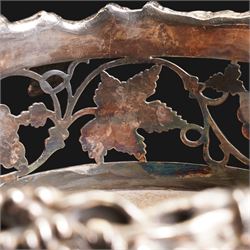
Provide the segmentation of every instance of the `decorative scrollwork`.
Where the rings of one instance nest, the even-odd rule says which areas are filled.
[[[245,137],[249,137],[248,129],[249,121],[248,102],[250,96],[239,79],[240,73],[239,64],[230,64],[225,70],[224,74],[220,73],[216,74],[203,83],[196,77],[191,75],[170,61],[159,58],[140,59],[122,58],[101,65],[89,74],[74,93],[72,94],[71,81],[74,71],[78,64],[86,61],[74,61],[69,65],[66,73],[57,69],[50,70],[42,74],[26,69],[18,70],[13,75],[19,75],[28,77],[38,82],[42,91],[51,96],[53,102],[54,110],[48,110],[44,104],[36,103],[18,116],[11,115],[9,108],[1,103],[0,108],[0,114],[2,118],[0,139],[1,157],[0,163],[7,168],[15,167],[17,171],[0,177],[3,182],[15,179],[33,171],[43,164],[53,153],[65,146],[64,141],[69,135],[68,129],[75,120],[87,114],[95,115],[95,119],[91,121],[82,128],[80,141],[84,150],[89,152],[89,156],[95,159],[97,163],[102,164],[105,153],[111,148],[134,155],[139,160],[146,162],[144,138],[136,133],[137,128],[141,128],[150,133],[154,131],[160,132],[175,128],[180,129],[180,138],[185,145],[192,147],[203,145],[204,159],[211,166],[225,166],[231,154],[245,164],[249,164],[249,159],[237,150],[225,137],[213,119],[207,106],[217,106],[224,102],[229,94],[238,94],[240,98],[240,106],[238,112],[238,118],[243,124],[242,130]],[[159,101],[146,102],[147,98],[154,93],[157,80],[161,71],[162,67],[167,67],[177,73],[183,82],[185,90],[189,91],[190,97],[196,99],[200,107],[204,120],[203,127],[189,123],[184,120],[163,103]],[[30,125],[35,127],[44,126],[47,119],[53,120],[54,126],[49,131],[49,137],[45,142],[45,149],[39,158],[34,162],[29,164],[25,157],[25,150],[18,137],[17,132],[20,125]],[[150,68],[123,82],[109,75],[106,70],[115,67],[128,64],[144,63],[155,64]],[[94,98],[97,107],[88,107],[74,113],[74,108],[80,96],[88,84],[98,75],[101,75],[101,81]],[[224,156],[223,160],[219,161],[212,159],[209,153],[209,132],[211,128],[219,140]],[[60,103],[56,94],[65,89],[68,94],[68,99],[65,114],[62,114]],[[214,88],[224,94],[220,97],[213,99],[206,97],[203,92],[207,88]],[[190,130],[197,130],[201,137],[195,141],[189,140],[185,134]],[[52,85],[47,81],[52,75],[58,83]]]

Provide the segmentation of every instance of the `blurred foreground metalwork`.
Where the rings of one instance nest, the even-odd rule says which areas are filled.
[[[26,187],[21,189],[13,188],[0,193],[0,204],[2,224],[2,230],[0,234],[0,249],[6,250],[15,249],[46,249],[50,250],[67,249],[112,249],[116,250],[135,249],[160,249],[164,250],[183,249],[197,250],[204,249],[228,249],[233,250],[250,249],[249,233],[250,217],[249,210],[250,190],[237,188],[233,190],[213,189],[203,191],[188,197],[170,199],[143,210],[139,209],[131,203],[117,195],[108,192],[98,191],[63,193],[53,187],[40,187],[34,188]]]

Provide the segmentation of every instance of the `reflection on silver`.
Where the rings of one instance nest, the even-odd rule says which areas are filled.
[[[12,115],[8,107],[0,103],[0,115],[1,119],[0,130],[0,164],[7,168],[16,168],[16,172],[0,176],[0,180],[2,184],[19,178],[32,172],[41,166],[54,153],[65,146],[64,142],[69,136],[69,128],[76,120],[85,115],[95,115],[95,118],[88,123],[82,128],[80,140],[83,150],[88,152],[90,157],[95,159],[99,165],[103,163],[105,154],[112,148],[133,155],[140,161],[146,161],[144,138],[136,132],[139,127],[148,132],[162,132],[176,128],[180,129],[180,138],[185,145],[192,147],[203,146],[203,157],[205,162],[216,170],[209,174],[216,174],[217,169],[224,170],[231,154],[244,164],[249,165],[249,159],[230,143],[217,125],[209,111],[208,107],[222,104],[230,94],[239,95],[240,99],[240,106],[238,110],[238,118],[243,123],[242,132],[245,137],[249,136],[248,130],[249,118],[247,114],[249,107],[248,103],[249,93],[244,87],[242,82],[238,79],[240,75],[240,68],[238,64],[229,64],[224,74],[219,73],[212,76],[205,82],[199,82],[198,77],[192,76],[172,62],[161,58],[139,59],[122,58],[103,64],[89,74],[73,94],[70,81],[76,67],[81,61],[74,61],[68,67],[67,74],[59,70],[50,70],[41,75],[31,70],[23,69],[16,71],[13,75],[25,76],[38,81],[42,91],[51,96],[54,106],[54,110],[50,110],[42,103],[35,103],[26,111],[17,116]],[[167,67],[174,71],[182,79],[185,90],[189,91],[190,97],[196,99],[200,107],[203,117],[204,127],[183,120],[177,113],[158,100],[146,103],[146,98],[154,93],[159,75],[162,67]],[[29,163],[25,156],[25,149],[17,133],[20,126],[26,126],[30,125],[36,128],[45,125],[48,118],[55,124],[49,130],[49,136],[45,141],[45,148],[41,155],[33,163]],[[104,71],[117,66],[139,63],[155,64],[150,69],[137,74],[126,82],[121,82]],[[101,75],[102,82],[99,86],[94,97],[97,107],[87,107],[74,113],[74,109],[82,93],[87,86],[97,75]],[[216,160],[211,157],[209,150],[211,129],[220,142],[220,148],[224,155],[223,160]],[[57,93],[66,89],[68,96],[66,111],[63,115]],[[222,93],[221,97],[213,99],[206,97],[203,92],[207,88],[213,88]],[[46,79],[55,75],[61,78],[62,82],[53,88]],[[186,133],[191,130],[196,130],[200,135],[199,140],[189,140]],[[230,84],[223,84],[230,77]],[[110,97],[110,91],[114,94]]]
[[[250,197],[250,189],[242,189],[229,190],[221,189],[212,189],[204,191],[189,197],[177,198],[161,202],[151,207],[141,210],[128,201],[109,192],[95,191],[71,193],[72,194],[63,193],[51,187],[25,187],[20,190],[13,188],[5,192],[0,193],[0,203],[2,223],[2,230],[0,234],[0,249],[49,249],[53,250],[60,249],[114,249],[118,250],[127,249],[198,249],[245,249],[250,247],[249,236],[249,226],[248,205]]]

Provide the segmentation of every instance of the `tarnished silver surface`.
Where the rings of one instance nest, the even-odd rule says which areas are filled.
[[[235,187],[243,185],[247,186],[249,182],[249,172],[246,170],[228,167],[224,168],[210,168],[205,165],[201,165],[192,163],[179,163],[157,162],[150,162],[144,163],[143,162],[114,162],[106,163],[100,166],[96,164],[86,164],[54,170],[45,171],[23,177],[16,181],[7,183],[1,188],[5,190],[12,187],[20,188],[24,186],[34,186],[47,185],[55,187],[68,192],[97,189],[114,191],[125,190],[150,190],[165,190],[169,190],[190,191],[199,191],[206,188],[217,187]]]
[[[50,187],[28,187],[21,189],[13,188],[0,193],[0,204],[3,226],[0,235],[0,249],[46,249],[50,250],[65,249],[114,249],[118,250],[129,249],[188,249],[192,250],[209,249],[227,249],[234,250],[250,248],[249,235],[249,229],[250,217],[248,212],[250,195],[249,189],[237,189],[233,190],[211,189],[189,197],[170,199],[141,211],[128,201],[114,194],[98,191],[82,192],[67,194]],[[218,202],[211,203],[211,199]]]
[[[242,124],[242,134],[249,139],[249,93],[245,88],[240,78],[241,72],[237,60],[244,60],[249,53],[245,48],[249,41],[249,13],[238,13],[227,11],[215,13],[207,12],[193,12],[187,13],[173,11],[162,7],[156,3],[150,2],[144,6],[142,10],[132,11],[112,4],[101,10],[93,17],[80,22],[72,22],[66,21],[53,14],[42,12],[28,19],[13,23],[9,23],[5,18],[1,18],[0,27],[0,46],[0,69],[1,78],[16,75],[28,77],[33,81],[29,89],[30,94],[44,93],[50,95],[53,103],[53,110],[49,110],[43,103],[35,103],[19,115],[14,116],[6,105],[0,103],[0,164],[6,168],[15,168],[17,171],[0,177],[1,184],[15,180],[30,173],[38,168],[55,152],[65,146],[64,142],[69,136],[69,127],[78,119],[85,115],[92,115],[96,117],[85,125],[81,130],[80,142],[84,151],[88,151],[89,157],[94,159],[99,165],[103,164],[105,155],[111,149],[130,154],[140,161],[146,162],[146,154],[144,138],[136,132],[139,127],[149,133],[156,132],[165,132],[171,129],[180,129],[180,137],[183,143],[190,147],[203,146],[204,161],[208,164],[209,173],[201,173],[197,167],[197,173],[209,176],[216,174],[215,168],[225,167],[231,155],[248,166],[250,160],[230,143],[219,128],[210,113],[208,107],[222,104],[229,95],[238,95],[240,106],[237,113],[239,119]],[[187,122],[168,106],[158,100],[147,102],[147,98],[154,94],[159,76],[164,67],[171,69],[182,79],[184,88],[188,91],[191,98],[196,99],[200,107],[203,117],[203,126]],[[198,77],[191,75],[170,61],[152,57],[156,55],[165,56],[167,51],[169,56],[175,55],[220,58],[232,60],[224,72],[215,74],[204,82],[200,82]],[[36,128],[43,126],[49,118],[55,125],[49,129],[49,136],[45,141],[45,149],[35,162],[29,162],[25,155],[25,146],[19,141],[18,131],[19,127],[31,125]],[[99,40],[103,42],[99,57],[124,57],[101,65],[90,73],[73,94],[71,83],[75,68],[81,63],[89,63],[89,59],[96,57],[87,46],[100,36]],[[106,72],[111,68],[124,65],[142,63],[154,65],[123,82]],[[101,82],[95,93],[94,100],[96,107],[89,107],[73,112],[80,96],[91,81],[100,74]],[[211,129],[219,141],[224,158],[219,161],[212,158],[209,152],[210,138],[209,134]],[[31,52],[34,40],[39,39],[39,35],[47,37],[51,31],[54,39],[46,39],[46,43],[39,41],[39,46],[43,43],[46,47],[46,53],[35,59],[31,56],[38,54]],[[63,90],[67,91],[68,96],[66,110],[63,115],[57,94]],[[84,51],[90,51],[88,57],[82,55],[79,59],[80,51],[73,42],[69,44],[72,39],[76,42],[78,38],[82,39]],[[208,87],[222,93],[221,97],[212,99],[205,96],[204,92]],[[200,138],[194,141],[187,139],[187,133],[191,130],[195,130],[200,134]],[[234,38],[228,40],[229,44],[221,46],[218,42],[221,35],[225,38],[228,34]],[[30,66],[38,66],[45,63],[49,64],[54,63],[48,71],[41,68],[31,69]],[[183,29],[183,25],[194,34],[189,38],[195,39],[195,43],[188,39]],[[140,38],[136,36],[128,37],[127,31],[134,35],[134,27],[138,25],[136,33]],[[65,66],[59,63],[71,59],[75,60]],[[58,31],[63,45],[56,39]],[[152,34],[163,34],[167,37],[152,36]],[[129,47],[119,44],[125,40]],[[29,39],[29,47],[22,43]],[[126,21],[131,21],[135,25],[129,25]],[[67,36],[76,35],[75,40]],[[53,52],[49,52],[48,48],[55,48]],[[118,53],[118,47],[125,51]],[[193,36],[196,31],[200,38]],[[148,36],[153,38],[148,44]],[[13,61],[18,65],[8,65]],[[234,51],[235,46],[242,49]],[[243,37],[238,43],[237,37]],[[12,58],[15,53],[19,54],[15,56],[16,60]],[[18,45],[22,48],[20,53],[18,49]],[[77,51],[78,57],[72,52]],[[33,30],[37,35],[33,37]],[[53,40],[53,47],[49,42]],[[182,47],[187,43],[187,48]],[[116,20],[114,24],[112,17]],[[108,38],[109,44],[105,42]],[[162,44],[163,40],[167,42]]]
[[[140,10],[131,10],[110,4],[90,18],[78,22],[66,21],[54,14],[41,12],[30,18],[13,23],[0,16],[0,72],[1,78],[17,75],[30,78],[29,95],[48,94],[53,101],[53,109],[49,110],[43,103],[35,103],[18,115],[13,115],[6,105],[0,103],[0,163],[3,167],[17,170],[0,177],[1,186],[0,199],[1,222],[0,249],[104,249],[183,249],[198,250],[203,249],[244,250],[250,248],[249,233],[249,189],[240,188],[249,184],[249,171],[228,166],[229,156],[233,156],[245,165],[249,165],[248,156],[243,155],[224,135],[210,113],[209,107],[220,105],[231,95],[239,98],[238,118],[242,125],[242,135],[249,140],[249,94],[240,78],[240,67],[237,61],[249,62],[249,20],[250,14],[225,11],[216,13],[199,11],[186,13],[173,11],[150,1]],[[203,146],[204,164],[146,162],[144,138],[136,131],[141,127],[147,132],[166,132],[171,129],[179,128],[181,141],[189,147]],[[154,94],[160,74],[165,67],[171,69],[182,79],[184,89],[189,92],[189,96],[197,101],[203,117],[203,125],[189,123],[164,103],[158,100],[148,102],[147,98]],[[65,146],[64,142],[69,136],[69,127],[83,115],[93,115],[93,119],[81,129],[80,143],[82,147],[96,163],[28,175],[42,165],[55,152]],[[165,56],[178,56],[225,59],[230,62],[225,71],[214,74],[206,81],[200,82],[198,77],[191,75],[170,61],[160,58]],[[45,149],[36,161],[30,163],[25,156],[25,148],[19,139],[18,131],[20,126],[43,127],[49,118],[55,124],[49,130],[49,136],[45,141]],[[93,70],[73,93],[71,83],[75,68],[81,63],[87,63],[94,58],[119,58],[104,64]],[[124,81],[115,78],[108,72],[112,67],[141,63],[150,65],[145,70]],[[84,108],[75,112],[75,107],[84,90],[97,75],[102,79],[95,93],[94,100],[96,106]],[[139,162],[104,163],[104,156],[112,148],[133,155]],[[219,161],[210,157],[210,130],[214,133],[219,142],[224,158]],[[68,96],[66,110],[63,114],[57,94],[66,89]],[[214,89],[222,95],[214,99],[205,96],[204,91],[208,88]],[[197,131],[201,136],[195,141],[188,139],[187,134],[191,129]],[[216,189],[193,193],[203,189],[217,186],[236,189]],[[42,185],[51,185],[55,187],[37,187]]]
[[[249,20],[250,12],[239,13],[228,10],[216,12],[201,11],[181,12],[165,8],[156,2],[150,1],[140,9],[132,10],[120,6],[116,4],[109,4],[91,17],[78,21],[65,20],[57,15],[43,11],[29,18],[12,23],[5,18],[0,18],[0,73],[5,74],[11,74],[18,69],[25,67],[35,67],[43,65],[74,60],[84,58],[114,58],[123,57],[146,58],[153,56],[175,56],[205,58],[213,58],[249,62]]]
[[[239,79],[241,73],[239,65],[232,63],[226,68],[224,74],[220,73],[214,75],[204,82],[199,82],[199,78],[189,74],[178,66],[167,60],[159,58],[141,59],[133,59],[125,58],[112,61],[100,66],[89,74],[73,94],[70,81],[76,66],[82,61],[75,61],[70,64],[66,73],[59,70],[49,70],[41,75],[29,69],[21,69],[14,74],[28,77],[39,82],[42,91],[51,96],[54,106],[54,110],[48,110],[43,103],[35,103],[26,111],[17,116],[12,115],[6,105],[0,104],[0,114],[2,118],[0,140],[1,156],[0,163],[7,168],[14,167],[17,171],[0,177],[2,183],[14,180],[33,171],[43,164],[53,153],[65,146],[64,141],[69,135],[68,129],[74,121],[85,115],[91,114],[96,117],[82,128],[80,140],[83,151],[88,151],[90,158],[94,158],[99,165],[103,164],[107,151],[113,148],[119,151],[128,153],[135,156],[139,161],[146,161],[146,154],[144,138],[137,133],[137,128],[142,128],[148,132],[162,132],[176,128],[180,128],[180,138],[185,145],[192,147],[203,145],[203,155],[205,161],[211,169],[225,167],[231,155],[248,166],[250,160],[241,153],[226,138],[210,114],[208,107],[222,104],[229,95],[239,95],[240,105],[238,112],[238,118],[243,124],[242,131],[244,136],[248,138],[249,114],[249,93]],[[196,99],[200,107],[204,121],[203,127],[184,120],[165,104],[158,101],[147,102],[146,98],[154,93],[156,86],[156,82],[163,67],[167,67],[173,70],[182,79],[185,90],[189,91],[190,97]],[[45,150],[35,162],[30,163],[26,160],[24,147],[19,140],[17,132],[20,125],[38,127],[43,126],[47,119],[51,119],[55,126],[49,129],[50,137],[45,140]],[[106,70],[118,66],[139,63],[149,63],[155,65],[146,70],[123,82],[109,75]],[[74,108],[79,98],[86,87],[98,74],[101,74],[101,82],[95,93],[94,100],[98,107],[87,107],[74,113]],[[209,131],[213,131],[220,143],[220,147],[224,155],[223,159],[219,161],[213,159],[209,152],[210,138]],[[65,89],[68,94],[67,110],[62,114],[60,103],[56,94]],[[203,92],[207,88],[213,88],[222,93],[221,97],[214,99],[206,97]],[[195,141],[188,140],[186,133],[190,130],[195,130],[200,134],[200,138]],[[47,78],[57,75],[62,79],[61,83],[53,87],[48,83]]]

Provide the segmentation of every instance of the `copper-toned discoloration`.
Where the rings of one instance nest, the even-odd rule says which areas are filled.
[[[185,173],[185,175],[181,170],[178,174],[177,172],[178,177],[182,178],[186,178],[201,177],[208,177],[212,176],[212,173],[211,168],[207,167],[197,170],[195,169]]]
[[[19,125],[14,116],[10,113],[10,111],[8,107],[2,104],[0,104],[0,157],[0,164],[1,164],[6,168],[13,168],[13,166],[18,169],[21,166],[27,164],[27,162],[25,158],[25,149],[23,145],[19,140],[19,136],[18,136],[17,132],[19,128]]]
[[[69,136],[68,128],[79,118],[89,114],[97,116],[82,128],[82,135],[80,139],[83,149],[89,152],[89,156],[95,159],[98,163],[102,163],[107,150],[114,148],[119,151],[131,154],[141,161],[145,161],[145,147],[142,137],[136,133],[137,128],[142,128],[148,132],[160,132],[175,128],[180,128],[180,139],[186,146],[193,147],[203,146],[203,158],[212,170],[216,166],[222,170],[228,162],[231,155],[248,166],[249,159],[230,143],[217,125],[209,111],[208,106],[216,106],[222,104],[227,98],[229,94],[243,96],[238,114],[239,118],[243,123],[243,133],[247,137],[246,127],[249,121],[247,104],[248,94],[239,78],[240,74],[239,65],[229,65],[223,74],[216,74],[204,83],[199,82],[198,77],[192,76],[172,62],[159,58],[140,59],[122,58],[101,65],[88,75],[73,94],[70,82],[76,67],[81,61],[73,61],[69,66],[66,73],[62,71],[52,69],[42,74],[26,69],[20,70],[14,74],[25,76],[38,81],[41,89],[52,98],[54,110],[49,110],[41,103],[35,103],[26,111],[14,118],[17,125],[31,125],[36,127],[43,126],[48,118],[56,125],[49,129],[49,136],[45,141],[45,149],[36,161],[30,164],[26,162],[18,171],[0,177],[3,183],[19,178],[33,171],[42,165],[55,152],[65,146],[64,142]],[[189,91],[191,97],[196,99],[202,111],[204,122],[204,127],[183,120],[165,104],[158,101],[147,102],[146,99],[154,93],[158,77],[163,66],[171,69],[182,79],[185,90]],[[143,63],[155,64],[150,69],[136,75],[125,82],[121,82],[104,71],[121,65]],[[100,74],[102,82],[96,92],[95,101],[98,107],[87,107],[74,113],[74,109],[82,93],[89,83]],[[221,160],[216,160],[209,154],[210,137],[208,132],[211,128],[220,142],[220,147],[225,157]],[[57,94],[65,89],[69,95],[65,113],[63,116]],[[221,97],[213,99],[205,96],[203,92],[208,87],[212,87],[223,93]],[[52,87],[46,80],[53,76],[61,77],[62,81],[58,86]],[[201,136],[196,140],[189,140],[186,133],[192,129],[198,132]],[[210,178],[210,173],[194,170],[197,177]],[[195,173],[191,172],[185,175],[192,177]],[[211,174],[213,178],[219,175]],[[224,169],[223,174],[227,175]]]
[[[237,93],[244,92],[245,90],[244,86],[242,81],[238,79],[241,77],[240,66],[239,64],[230,64],[224,69],[224,74],[220,72],[213,75],[205,82],[206,86],[214,89],[218,91],[227,92],[233,95]]]
[[[249,91],[246,90],[244,86],[242,81],[240,79],[241,73],[239,64],[234,64],[230,63],[226,68],[225,67],[224,74],[220,72],[213,75],[206,81],[205,82],[205,87],[213,88],[217,91],[222,92],[227,95],[229,94],[233,95],[237,95],[239,96],[240,106],[238,110],[237,111],[237,116],[239,120],[243,123],[242,128],[242,134],[243,134],[245,138],[249,139],[249,116],[250,96]]]
[[[26,125],[24,126],[30,125],[36,128],[41,127],[39,126],[44,126],[48,117],[53,116],[46,107],[43,103],[35,103],[30,106],[28,111],[23,111],[19,116],[15,116],[11,114],[9,109],[5,104],[0,104],[0,121],[1,119],[0,128],[0,163],[3,167],[7,168],[11,168],[16,167],[14,168],[18,169],[22,167],[25,167],[28,163],[25,157],[25,149],[23,145],[19,140],[19,137],[17,133],[20,125]]]
[[[240,104],[240,106],[237,112],[238,119],[243,123],[242,128],[242,134],[248,139],[250,139],[249,132],[249,128],[250,120],[249,116],[250,116],[250,96],[249,92],[243,92],[239,94]]]
[[[50,115],[50,113],[48,111],[46,106],[42,103],[34,103],[33,105],[29,107],[29,112],[28,110],[29,117],[27,118],[29,118],[27,122],[32,126],[36,128],[43,126],[44,126],[47,120],[47,119]]]
[[[167,131],[174,128],[183,128],[187,123],[178,116],[169,108],[165,104],[158,101],[146,102],[146,99],[155,92],[156,82],[159,76],[161,70],[161,66],[156,65],[136,75],[125,82],[121,82],[104,71],[101,75],[102,82],[97,89],[94,99],[97,105],[96,118],[88,123],[81,131],[81,141],[83,150],[89,152],[89,156],[98,162],[102,162],[108,150],[114,148],[119,151],[128,153],[133,155],[139,160],[145,160],[145,145],[142,140],[145,139],[136,133],[137,128],[142,128],[149,133],[154,132],[160,132]]]
[[[146,58],[150,56],[178,56],[225,59],[240,61],[249,61],[249,39],[250,35],[249,26],[249,12],[243,13],[238,13],[227,11],[215,13],[207,12],[179,12],[164,8],[156,3],[150,2],[140,10],[130,10],[112,4],[108,5],[91,18],[77,22],[69,22],[60,18],[54,14],[49,14],[42,11],[32,18],[14,23],[9,23],[6,19],[2,19],[0,25],[0,71],[2,75],[10,74],[19,68],[40,66],[41,65],[73,60],[80,58],[129,57]]]

